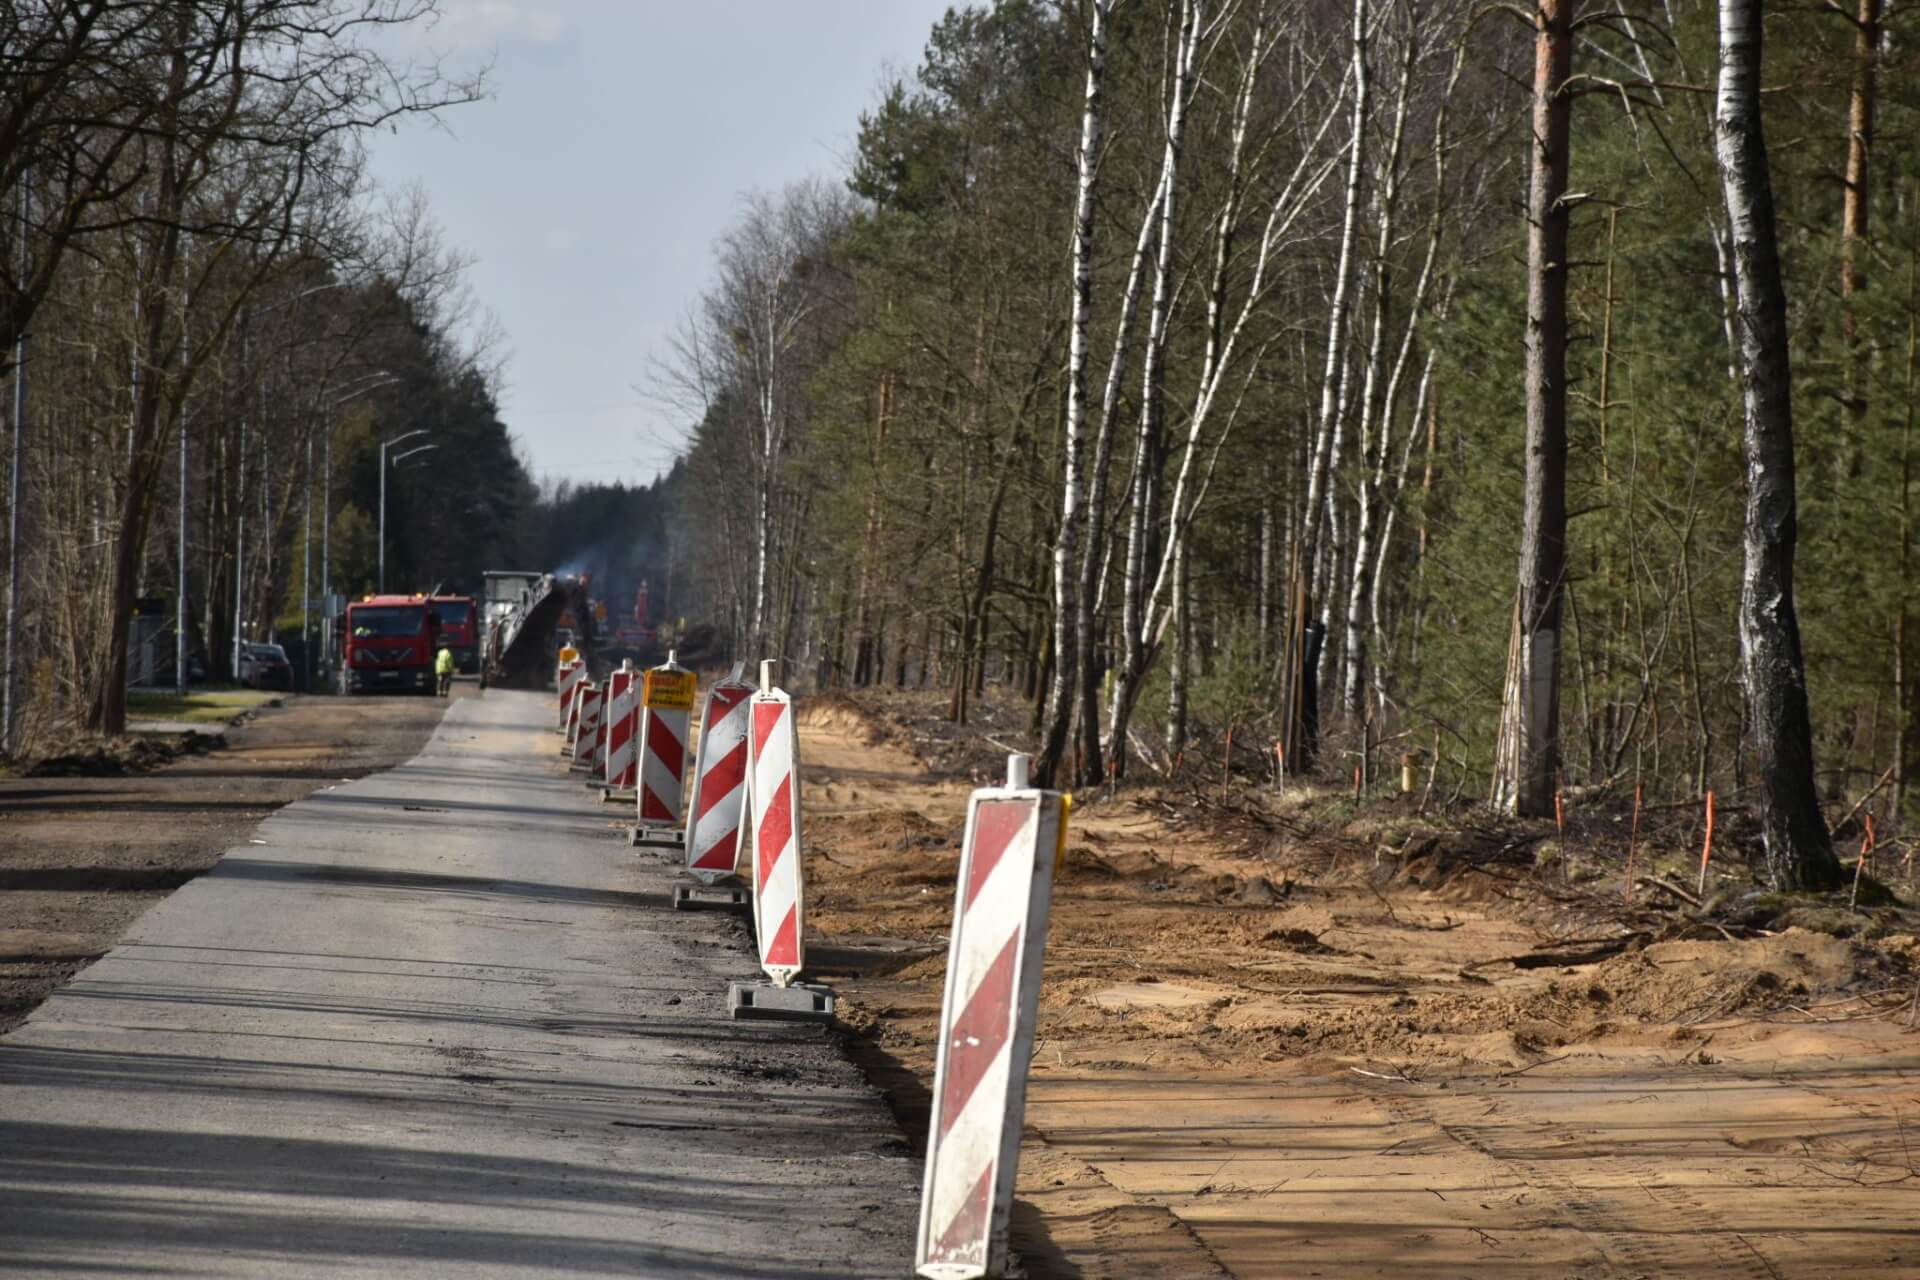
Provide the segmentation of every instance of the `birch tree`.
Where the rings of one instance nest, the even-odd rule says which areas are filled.
[[[1794,562],[1798,530],[1787,306],[1779,259],[1771,177],[1761,115],[1762,0],[1719,0],[1720,77],[1716,96],[1715,144],[1732,236],[1736,277],[1747,490],[1740,620],[1740,646],[1751,750],[1760,784],[1759,808],[1767,875],[1777,889],[1820,889],[1835,885],[1842,879],[1815,789],[1812,730],[1794,591]]]
[[[1094,205],[1102,129],[1102,100],[1109,18],[1117,0],[1092,0],[1083,108],[1076,166],[1076,195],[1071,263],[1072,290],[1060,518],[1052,558],[1052,642],[1054,666],[1041,745],[1035,764],[1036,785],[1051,786],[1067,743],[1076,684],[1074,627],[1078,586],[1076,556],[1085,518],[1083,460],[1085,441],[1089,331],[1093,299]]]
[[[1323,566],[1324,539],[1333,522],[1329,480],[1335,464],[1340,421],[1346,410],[1348,313],[1356,265],[1356,245],[1363,194],[1371,94],[1368,5],[1365,0],[1353,0],[1350,19],[1349,56],[1353,89],[1342,219],[1328,319],[1325,358],[1311,444],[1305,497],[1295,538],[1299,571],[1305,577],[1297,600],[1299,616],[1288,618],[1290,634],[1303,638],[1312,613],[1326,606],[1328,572]],[[1301,740],[1289,753],[1288,768],[1308,768],[1315,750],[1314,726],[1304,723],[1302,707],[1289,705],[1282,714],[1303,723]],[[1319,677],[1316,670],[1305,670],[1297,679],[1315,683]],[[1296,641],[1289,641],[1281,651],[1296,652]]]

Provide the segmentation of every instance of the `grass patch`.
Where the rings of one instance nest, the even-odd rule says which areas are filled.
[[[130,692],[127,697],[127,714],[130,719],[182,721],[197,723],[229,723],[248,711],[279,699],[283,694],[263,691],[237,690],[226,692],[198,692],[182,696],[172,693]]]

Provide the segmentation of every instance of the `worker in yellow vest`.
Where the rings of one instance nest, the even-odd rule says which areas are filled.
[[[456,663],[451,648],[443,644],[439,649],[436,660],[436,671],[438,678],[438,696],[448,697],[455,670]]]

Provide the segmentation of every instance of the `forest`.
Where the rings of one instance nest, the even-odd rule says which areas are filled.
[[[1451,794],[1538,816],[1563,803],[1695,803],[1707,792],[1752,817],[1776,884],[1822,885],[1838,873],[1820,806],[1875,792],[1894,815],[1916,774],[1909,559],[1920,251],[1912,14],[1880,3],[1766,8],[1754,2],[1519,5],[1322,0],[1001,0],[953,9],[929,34],[923,59],[862,115],[848,170],[748,198],[717,241],[710,284],[653,380],[690,421],[676,569],[686,613],[726,622],[740,650],[782,655],[822,685],[938,687],[957,721],[988,688],[1026,700],[1042,773],[1065,786],[1177,772],[1188,754],[1238,742],[1239,767],[1391,784],[1408,758]]]
[[[112,734],[125,725],[125,688],[132,679],[172,686],[189,669],[216,680],[230,676],[238,643],[317,635],[324,595],[354,595],[379,586],[383,517],[387,588],[409,591],[462,582],[538,551],[537,492],[497,411],[498,342],[463,285],[464,257],[445,244],[422,192],[377,190],[366,175],[369,138],[408,119],[430,119],[485,92],[481,78],[396,56],[400,36],[437,15],[433,0],[3,0],[0,19],[8,93],[0,109],[0,360],[8,381],[5,551],[9,585],[3,754],[21,754],[76,728]]]
[[[1875,794],[1893,818],[1917,778],[1910,558],[1920,232],[1912,14],[1869,0],[1819,7],[1542,0],[1534,7],[1383,0],[1007,0],[954,7],[857,122],[845,170],[747,196],[716,238],[709,287],[643,378],[688,426],[683,459],[651,488],[539,492],[499,414],[499,351],[421,194],[374,189],[365,152],[379,129],[448,111],[486,91],[482,79],[394,56],[387,36],[434,17],[435,0],[5,0],[9,95],[0,116],[0,360],[7,380],[7,751],[68,728],[117,732],[129,678],[171,679],[178,654],[225,675],[238,640],[310,636],[327,593],[460,583],[484,568],[598,560],[623,581],[654,570],[663,607],[822,687],[934,687],[960,723],[986,694],[1024,701],[1042,776],[1068,786],[1177,774],[1195,752],[1251,770],[1391,786],[1405,761],[1450,794],[1536,817],[1566,803],[1720,803],[1755,820],[1777,883],[1825,883],[1838,873],[1820,808]]]

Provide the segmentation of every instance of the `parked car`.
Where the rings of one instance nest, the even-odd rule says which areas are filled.
[[[241,649],[237,675],[243,685],[260,689],[292,690],[292,668],[284,648],[278,644],[244,644]]]

